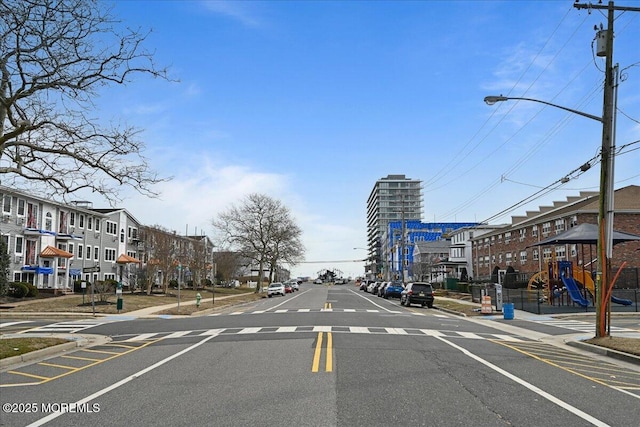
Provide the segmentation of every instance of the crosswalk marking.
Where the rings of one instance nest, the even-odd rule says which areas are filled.
[[[298,309],[279,309],[271,311],[269,309],[265,310],[245,311],[236,311],[229,313],[212,313],[207,316],[213,317],[227,315],[232,316],[236,316],[244,314],[254,315],[257,314],[264,314],[303,313],[322,313],[326,312],[349,313],[368,313],[379,314],[377,313],[417,316],[431,316],[444,318],[451,317],[447,315],[437,313],[431,310],[426,310],[423,312],[409,311],[387,310],[374,309],[334,308],[327,305],[326,307],[315,309],[304,308]]]
[[[69,333],[71,334],[90,328],[109,323],[120,320],[117,318],[112,318],[108,319],[90,319],[78,321],[78,320],[54,323],[22,331],[21,334],[34,334],[47,332],[48,333],[52,332],[57,333]]]
[[[405,328],[382,328],[354,326],[332,326],[320,325],[311,327],[304,326],[257,327],[235,328],[220,328],[203,331],[183,331],[160,333],[151,333],[141,334],[120,340],[116,337],[114,342],[131,342],[147,340],[151,338],[158,339],[184,338],[225,335],[240,335],[272,333],[318,333],[322,332],[333,333],[378,334],[413,336],[424,336],[450,338],[484,340],[498,340],[512,342],[520,342],[527,341],[527,339],[505,334],[479,333],[455,331],[444,331],[429,329]]]
[[[29,323],[33,322],[31,321],[16,321],[12,322],[0,323],[0,328],[12,326],[20,324]]]
[[[577,320],[565,319],[541,319],[539,320],[534,320],[536,323],[540,323],[545,325],[558,327],[573,330],[580,332],[594,332],[594,325],[590,323],[582,321]],[[614,326],[610,326],[612,332],[637,332],[636,330]]]

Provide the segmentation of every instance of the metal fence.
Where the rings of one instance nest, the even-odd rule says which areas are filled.
[[[588,299],[592,302],[589,306],[583,307],[572,301],[568,294],[564,293],[557,295],[546,296],[542,290],[512,289],[508,289],[502,288],[502,298],[503,302],[513,303],[515,309],[522,310],[537,314],[550,314],[595,312],[595,307],[590,297]],[[611,311],[616,313],[633,312],[640,312],[640,289],[614,289],[612,301],[610,305]],[[483,289],[491,297],[492,303],[495,307],[496,301],[496,288],[492,285],[473,285],[468,287],[474,301],[480,303]]]

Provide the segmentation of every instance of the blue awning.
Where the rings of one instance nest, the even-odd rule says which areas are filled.
[[[70,269],[69,271],[69,275],[72,276],[76,277],[77,276],[81,276],[82,270],[80,269]]]
[[[54,269],[51,267],[31,266],[23,266],[20,270],[27,271],[31,271],[36,273],[37,274],[53,274]]]

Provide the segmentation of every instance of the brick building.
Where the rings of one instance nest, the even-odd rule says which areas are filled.
[[[557,260],[568,260],[584,265],[585,269],[596,270],[597,251],[595,245],[569,244],[536,247],[532,245],[553,235],[561,233],[581,223],[597,223],[599,207],[599,192],[581,192],[579,196],[568,197],[566,201],[554,202],[553,206],[541,206],[538,211],[528,211],[525,216],[513,216],[510,224],[471,239],[473,267],[478,279],[489,278],[495,267],[504,270],[511,266],[518,274],[518,282],[526,281],[532,275],[544,269],[554,253]],[[640,186],[632,185],[616,190],[614,198],[614,230],[640,235]],[[614,246],[611,262],[614,271],[626,260],[626,268],[640,269],[640,241],[620,243]]]

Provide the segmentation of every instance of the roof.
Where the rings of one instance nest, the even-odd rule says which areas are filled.
[[[52,258],[56,257],[67,258],[73,258],[74,256],[72,253],[56,248],[52,246],[47,246],[40,254],[41,257],[46,258]]]
[[[141,261],[133,257],[129,256],[125,254],[122,254],[117,258],[116,263],[120,264],[135,263],[141,263]]]

